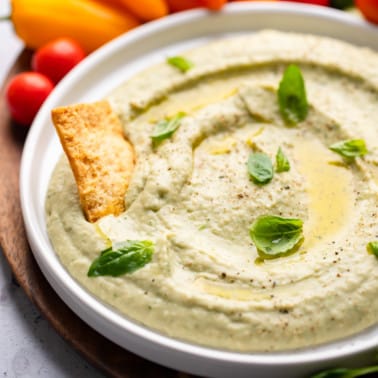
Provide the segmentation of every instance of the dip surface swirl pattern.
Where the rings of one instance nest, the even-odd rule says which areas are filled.
[[[212,347],[238,351],[276,351],[315,345],[351,335],[378,323],[378,259],[366,250],[367,243],[378,239],[378,126],[378,55],[372,51],[323,37],[268,31],[220,40],[182,54],[194,64],[185,74],[164,62],[136,75],[118,88],[107,98],[122,121],[125,134],[134,146],[137,162],[125,199],[128,209],[119,216],[106,216],[94,224],[86,221],[81,210],[73,177],[66,158],[61,159],[52,176],[46,202],[47,221],[49,236],[63,265],[83,286],[127,317],[172,337]],[[249,227],[257,217],[266,214],[301,219],[304,223],[304,242],[294,254],[270,260],[261,261],[249,235]],[[87,277],[88,267],[103,249],[125,240],[151,240],[156,244],[153,261],[134,273],[117,277]],[[280,115],[276,92],[283,72],[290,62],[300,66],[306,85],[309,110],[307,118],[293,127],[285,124]],[[267,185],[258,185],[248,177],[247,162],[250,152],[262,152],[273,160],[280,146],[290,163],[290,171],[277,173]],[[331,144],[348,139],[365,139],[368,150],[367,156],[348,163],[328,148]],[[150,141],[155,124],[181,112],[185,113],[178,128],[171,137],[155,145]]]

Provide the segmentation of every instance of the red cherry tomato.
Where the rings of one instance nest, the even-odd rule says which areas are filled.
[[[203,6],[202,1],[203,0],[167,0],[170,12],[178,12],[191,9],[196,8]]]
[[[203,5],[209,9],[214,10],[220,10],[227,1],[228,0],[202,0]]]
[[[374,23],[378,23],[378,0],[356,0],[356,4],[359,9],[366,19]]]
[[[49,94],[52,90],[54,86],[50,79],[43,75],[35,72],[23,72],[13,77],[7,86],[6,91],[6,97],[8,105],[12,118],[19,123],[26,126],[31,124],[40,107]]]
[[[217,10],[221,9],[223,5],[228,1],[226,0],[167,0],[168,5],[171,12],[177,12],[195,8],[204,7],[205,7],[212,10]]]
[[[329,6],[330,4],[330,0],[289,0],[291,1],[304,3],[318,5],[325,6]]]
[[[85,55],[84,51],[78,43],[72,39],[66,38],[59,38],[48,43],[37,50],[33,56],[32,61],[32,69],[47,76],[55,83],[59,82],[74,66],[84,59]]]

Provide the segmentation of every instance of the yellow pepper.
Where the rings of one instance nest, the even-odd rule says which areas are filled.
[[[75,39],[83,48],[88,53],[96,49],[106,42],[123,33],[141,24],[135,17],[126,12],[92,0],[11,0],[12,10],[11,19],[17,34],[24,42],[27,47],[35,49],[43,45],[53,39],[63,37],[69,37]]]

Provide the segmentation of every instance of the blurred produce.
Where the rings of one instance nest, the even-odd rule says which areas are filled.
[[[229,0],[229,2],[253,2],[251,1],[256,2],[260,1],[265,2],[278,1],[280,0]]]
[[[59,38],[48,43],[37,50],[33,55],[31,64],[33,70],[45,75],[49,78],[56,84],[77,64],[85,58],[85,53],[81,46],[73,39],[65,38]]]
[[[203,6],[207,7],[208,9],[215,10],[220,10],[227,2],[227,0],[202,0]]]
[[[175,13],[173,12],[178,12],[191,9],[196,8],[202,7],[203,5],[201,0],[167,0],[170,12]]]
[[[354,4],[354,0],[330,0],[330,3],[331,7],[339,9],[346,9],[352,7]]]
[[[168,5],[166,0],[107,0],[109,1],[103,0],[104,4],[115,4],[115,5],[125,9],[143,21],[148,21],[160,18],[165,16],[169,13]]]
[[[87,53],[91,52],[115,37],[145,22],[163,17],[170,13],[178,12],[190,9],[203,7],[213,10],[220,10],[227,0],[54,0],[11,0],[12,8],[12,19],[16,32],[25,43],[27,47],[37,48],[51,40],[62,37],[69,37],[77,40]],[[378,0],[356,0],[356,3],[365,17],[370,21],[378,23]],[[291,0],[297,2],[329,6],[340,9],[344,9],[353,5],[354,0]],[[229,1],[257,1],[255,0],[228,0]]]
[[[378,0],[356,0],[355,3],[366,19],[374,23],[378,23]]]
[[[17,34],[24,42],[27,47],[35,49],[56,38],[65,37],[69,37],[77,40],[87,53],[91,52],[115,37],[141,24],[134,16],[129,13],[115,9],[104,3],[97,2],[92,0],[11,0],[12,12],[11,18]]]
[[[26,126],[30,125],[43,102],[51,92],[54,86],[52,82],[44,75],[34,72],[23,72],[13,77],[8,84],[6,91],[6,99],[12,118],[20,124]]]
[[[290,1],[297,2],[311,4],[326,6],[329,6],[330,4],[330,0],[292,0]]]
[[[227,0],[167,0],[167,2],[169,6],[169,10],[172,12],[177,12],[191,9],[196,8],[203,7],[207,8],[211,10],[220,10],[227,2]]]

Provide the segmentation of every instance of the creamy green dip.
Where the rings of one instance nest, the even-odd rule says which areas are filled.
[[[378,239],[378,123],[378,54],[324,37],[265,31],[260,33],[220,40],[183,54],[195,65],[185,74],[164,62],[135,76],[111,94],[108,99],[123,122],[125,134],[135,147],[137,163],[125,200],[127,209],[120,217],[108,216],[93,224],[86,221],[80,207],[75,183],[66,159],[62,158],[52,175],[46,202],[47,226],[51,241],[62,263],[77,281],[99,298],[129,318],[169,336],[213,347],[241,351],[274,351],[310,346],[352,335],[378,322],[378,259],[365,251],[369,242]],[[249,227],[257,217],[265,213],[297,218],[304,221],[304,242],[297,252],[287,257],[261,261],[249,235]],[[118,277],[87,277],[88,267],[101,251],[113,243],[128,240],[152,240],[156,247],[152,261],[136,272]],[[287,127],[280,117],[276,92],[283,71],[290,62],[299,65],[305,79],[310,107],[306,120],[293,127]],[[263,152],[273,158],[280,146],[290,162],[290,171],[278,174],[266,185],[256,185],[249,179],[246,163],[252,150]],[[369,154],[348,165],[328,148],[333,142],[360,137],[366,141]],[[174,135],[153,149],[150,137],[157,121],[179,113],[187,113]]]

